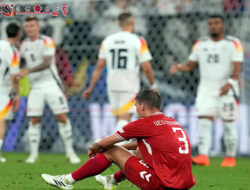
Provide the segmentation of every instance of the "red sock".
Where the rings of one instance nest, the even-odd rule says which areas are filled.
[[[93,176],[98,174],[105,170],[106,168],[110,166],[111,163],[106,157],[103,153],[99,153],[101,154],[98,154],[94,157],[90,159],[83,165],[78,169],[72,173],[72,176],[76,181],[81,180],[85,178]]]
[[[126,177],[120,169],[119,171],[114,174],[114,178],[116,181],[118,183],[126,179]]]

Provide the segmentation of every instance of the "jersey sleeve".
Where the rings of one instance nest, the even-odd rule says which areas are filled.
[[[149,50],[146,40],[144,38],[140,37],[140,43],[139,58],[139,62],[141,63],[143,62],[152,60],[152,56]]]
[[[55,55],[56,47],[53,39],[48,37],[43,39],[44,47],[43,56],[53,56]]]
[[[12,57],[11,60],[9,68],[10,70],[10,74],[17,74],[19,72],[20,62],[20,58],[18,52],[14,52],[11,57]]]
[[[102,44],[100,46],[98,56],[99,59],[105,59],[104,46],[104,42],[102,42]]]
[[[191,53],[189,57],[189,61],[199,62],[198,61],[198,57],[199,59],[198,52],[198,47],[200,43],[200,40],[197,40],[193,46],[192,49]]]
[[[135,138],[145,138],[151,136],[151,131],[150,131],[146,122],[144,122],[144,119],[140,119],[126,125],[122,128],[114,133],[123,140],[127,140]]]
[[[234,44],[233,48],[232,57],[232,62],[243,62],[244,58],[244,49],[242,43],[241,44],[240,40],[236,39],[234,40],[233,41],[233,46]]]

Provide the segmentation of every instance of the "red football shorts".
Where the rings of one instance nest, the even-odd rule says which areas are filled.
[[[153,169],[148,166],[141,160],[135,156],[131,156],[127,161],[125,164],[125,169],[124,167],[126,178],[141,189],[144,190],[162,190],[166,189],[161,183],[160,179],[158,178]]]
[[[131,156],[127,161],[125,164],[125,169],[124,167],[126,178],[138,187],[143,190],[177,190],[179,189],[171,188],[170,188],[163,186],[160,180],[155,173],[153,169],[148,166],[141,160],[135,156]]]

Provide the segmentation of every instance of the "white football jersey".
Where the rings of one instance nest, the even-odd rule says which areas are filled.
[[[107,80],[108,90],[125,91],[134,92],[138,93],[140,86],[140,78],[139,74],[140,68],[140,63],[151,60],[152,58],[150,51],[149,51],[147,43],[145,39],[134,34],[130,32],[122,31],[114,34],[107,37],[102,43],[99,53],[99,59],[105,59],[107,67]]]
[[[231,76],[233,69],[233,62],[243,62],[244,58],[243,47],[239,39],[231,36],[226,36],[225,38],[219,41],[213,41],[210,37],[206,37],[196,41],[193,47],[191,55],[190,55],[188,60],[198,62],[199,66],[200,76],[200,83],[198,89],[198,96],[211,96],[209,97],[219,96],[220,92],[220,88],[228,82],[228,80]],[[232,94],[232,91],[228,92]]]
[[[6,40],[2,40],[1,42],[0,40],[0,94],[3,94],[8,95],[11,93],[12,89],[11,75],[13,74],[17,74],[19,71],[19,67],[20,59],[19,54],[16,48],[10,43]]]
[[[52,61],[50,67],[46,69],[36,72],[31,73],[30,72],[29,77],[31,88],[35,88],[48,87],[56,84],[61,86],[59,87],[62,87],[62,83],[58,74],[58,73],[55,62],[55,54],[56,48],[53,39],[47,36],[43,35],[41,35],[38,39],[34,41],[30,41],[29,37],[23,41],[21,45],[21,57],[23,57],[24,58],[26,63],[25,67],[29,69],[37,66],[43,63],[45,55],[46,56],[52,56]]]

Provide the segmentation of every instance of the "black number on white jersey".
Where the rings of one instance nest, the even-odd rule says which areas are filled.
[[[219,55],[217,54],[208,54],[207,57],[207,63],[211,64],[215,64],[219,63],[220,59]]]
[[[32,61],[35,62],[36,59],[35,58],[34,54],[32,52],[30,55]]]
[[[112,58],[112,68],[115,69],[115,68],[122,69],[126,69],[127,65],[128,58],[127,55],[128,50],[126,49],[111,49],[110,51],[112,55],[111,54]]]

